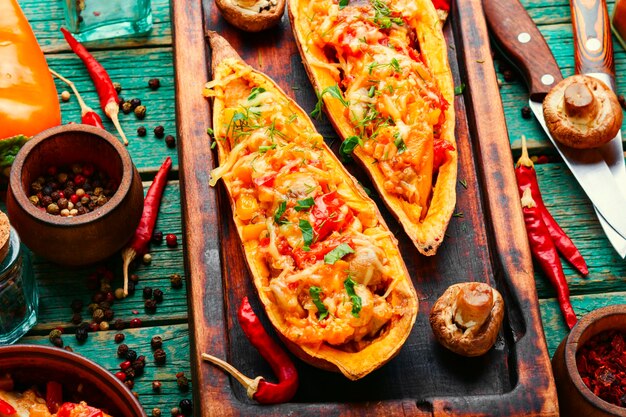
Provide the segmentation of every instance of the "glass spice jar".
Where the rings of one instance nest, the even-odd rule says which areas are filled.
[[[37,289],[28,253],[22,246],[16,231],[11,227],[6,254],[0,263],[0,345],[12,344],[24,335],[35,325],[37,320],[38,296]]]
[[[69,31],[73,33],[76,39],[82,42],[125,36],[132,36],[146,33],[152,29],[153,23],[151,4],[151,0],[63,0],[66,25]]]

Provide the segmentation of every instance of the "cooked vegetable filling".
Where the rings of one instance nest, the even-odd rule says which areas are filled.
[[[311,60],[311,64],[329,69],[337,85],[321,92],[320,97],[328,96],[340,99],[345,108],[345,116],[354,129],[355,136],[347,138],[343,148],[348,148],[348,152],[360,145],[363,152],[374,160],[384,179],[382,186],[386,191],[412,206],[404,211],[413,221],[418,222],[426,216],[433,186],[439,167],[447,161],[450,152],[455,150],[454,145],[440,137],[441,129],[446,120],[446,110],[449,104],[442,94],[427,61],[420,54],[418,38],[413,23],[419,19],[419,10],[409,2],[373,0],[366,2],[338,2],[334,0],[309,1],[305,10],[311,32],[306,35],[308,44],[323,51],[327,61]]]
[[[222,120],[214,128],[214,135],[220,150],[220,166],[212,172],[212,184],[223,177],[233,203],[234,215],[248,258],[256,271],[263,279],[261,291],[273,302],[285,323],[284,336],[299,344],[330,344],[345,350],[358,350],[382,334],[385,329],[405,314],[412,314],[413,303],[401,301],[411,296],[394,290],[398,281],[407,280],[393,237],[379,218],[375,204],[361,192],[324,145],[321,137],[301,110],[272,85],[262,85],[249,68],[231,60],[226,68],[221,67],[219,78],[207,84],[204,95],[216,97],[214,111],[220,114],[213,120]]]

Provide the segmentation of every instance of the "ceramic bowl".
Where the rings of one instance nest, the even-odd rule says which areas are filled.
[[[626,409],[607,402],[596,396],[583,382],[578,372],[576,362],[576,353],[590,338],[604,331],[616,329],[626,331],[626,305],[614,305],[595,310],[581,318],[568,335],[560,344],[552,360],[552,365],[558,393],[560,413],[564,417],[591,417],[626,416]]]
[[[96,263],[109,257],[124,246],[133,235],[143,210],[143,190],[141,180],[127,150],[115,137],[104,130],[84,125],[65,125],[49,129],[37,135],[25,144],[16,157],[11,170],[7,198],[7,210],[10,221],[22,240],[34,253],[59,264],[76,266]],[[118,189],[108,202],[89,213],[73,217],[64,217],[46,213],[30,202],[28,193],[31,183],[51,166],[70,165],[74,163],[89,163],[106,172],[109,177],[119,183]]]
[[[105,409],[109,414],[115,417],[145,417],[146,413],[130,390],[110,372],[82,356],[58,348],[32,345],[15,345],[0,347],[0,369],[3,373],[9,373],[15,381],[17,391],[22,391],[34,386],[45,388],[46,381],[58,381],[63,387],[64,400],[75,402],[79,400],[85,401],[92,406]]]

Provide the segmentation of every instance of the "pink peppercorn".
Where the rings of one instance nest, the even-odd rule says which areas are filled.
[[[80,197],[75,194],[74,194],[70,196],[70,200],[73,204],[77,204],[80,199]]]
[[[141,325],[142,324],[141,319],[137,318],[134,318],[130,320],[130,325],[129,323],[130,328],[139,328]]]
[[[84,176],[80,174],[76,174],[74,178],[74,184],[77,186],[82,186],[85,182],[85,178]]]
[[[166,243],[168,247],[176,247],[177,245],[177,236],[174,234],[167,234],[166,237]]]
[[[126,379],[126,374],[123,372],[119,371],[115,373],[115,377],[121,381],[124,382]]]
[[[120,364],[120,368],[121,370],[125,370],[131,367],[132,363],[129,361],[125,361]]]
[[[89,177],[94,174],[95,169],[93,165],[91,164],[84,164],[82,168],[82,174],[88,177]]]

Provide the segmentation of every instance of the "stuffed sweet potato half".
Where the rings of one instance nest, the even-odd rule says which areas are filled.
[[[426,255],[433,255],[442,241],[456,202],[457,154],[454,135],[454,88],[447,57],[447,49],[437,14],[430,0],[349,0],[290,0],[288,6],[294,34],[310,79],[324,104],[328,117],[343,141],[343,151],[352,151],[370,176],[389,209],[400,222],[419,251]]]
[[[376,206],[325,144],[305,112],[271,80],[242,61],[224,39],[212,32],[211,37],[213,80],[206,85],[205,96],[213,98],[213,125],[220,166],[212,171],[212,184],[222,178],[230,197],[234,221],[241,239],[246,259],[260,299],[271,322],[289,349],[303,360],[323,369],[338,370],[352,380],[361,378],[384,364],[397,354],[412,329],[418,310],[418,300],[394,237],[389,231]]]

